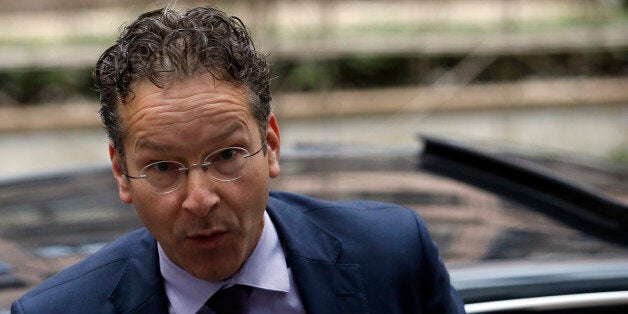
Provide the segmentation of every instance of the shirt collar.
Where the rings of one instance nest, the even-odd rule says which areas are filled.
[[[243,284],[262,289],[286,292],[290,291],[290,280],[284,252],[280,244],[276,230],[271,220],[266,212],[264,214],[265,224],[260,239],[256,247],[240,270],[229,280],[226,286],[233,284]]]
[[[233,277],[221,282],[210,282],[196,278],[172,262],[166,255],[158,242],[158,247],[160,270],[164,280],[166,293],[169,299],[172,310],[176,313],[196,313],[213,294],[221,288],[239,284],[249,285],[256,288],[284,292],[290,292],[290,282],[288,269],[285,259],[285,255],[282,248],[275,228],[268,214],[264,211],[264,226],[259,240],[254,250],[240,270]]]

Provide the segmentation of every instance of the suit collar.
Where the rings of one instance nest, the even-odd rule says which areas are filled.
[[[320,227],[299,209],[297,203],[278,199],[271,196],[267,210],[274,224],[285,251],[288,265],[291,269],[296,281],[300,296],[307,313],[368,313],[368,304],[359,264],[342,263],[339,259],[342,251],[342,241]]]
[[[140,239],[132,249],[131,255],[128,259],[118,283],[112,292],[109,298],[111,302],[120,313],[167,313],[168,305],[167,298],[164,289],[161,275],[159,269],[156,241],[145,229],[142,235],[141,233]]]

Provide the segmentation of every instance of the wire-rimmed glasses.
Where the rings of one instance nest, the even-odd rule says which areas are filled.
[[[200,167],[210,176],[214,179],[223,182],[236,180],[242,177],[245,173],[246,167],[248,163],[248,158],[256,155],[262,150],[263,145],[259,150],[252,154],[242,147],[231,147],[223,148],[213,152],[206,156],[201,164],[192,164],[188,167],[181,163],[176,161],[159,161],[151,163],[141,169],[138,176],[132,176],[122,172],[127,178],[134,179],[139,179],[149,187],[154,192],[158,194],[165,194],[173,192],[182,186],[190,169],[194,167]]]

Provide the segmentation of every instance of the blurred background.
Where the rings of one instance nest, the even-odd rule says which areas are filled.
[[[416,148],[418,133],[440,134],[453,137],[496,142],[561,154],[586,156],[624,162],[628,161],[628,3],[617,0],[555,0],[363,1],[213,1],[214,5],[242,18],[249,26],[259,47],[267,54],[274,71],[273,91],[275,110],[281,122],[284,150],[302,144],[328,144]],[[100,129],[96,96],[91,87],[90,72],[100,53],[113,42],[122,25],[142,11],[167,5],[178,7],[201,4],[207,1],[38,0],[0,1],[0,178],[107,162],[106,139]]]
[[[619,0],[417,0],[307,1],[289,0],[211,1],[212,5],[240,17],[249,27],[259,48],[267,54],[276,78],[272,82],[275,110],[282,132],[282,153],[289,158],[304,152],[319,154],[340,149],[364,156],[393,152],[412,157],[420,148],[418,134],[431,134],[476,143],[488,143],[533,155],[575,160],[588,165],[595,165],[616,179],[609,181],[589,177],[589,181],[608,188],[618,199],[628,199],[625,182],[628,158],[628,2]],[[99,106],[91,84],[91,71],[100,53],[113,43],[123,24],[141,12],[164,6],[182,7],[209,3],[205,1],[76,0],[0,0],[0,183],[7,191],[0,197],[2,221],[0,227],[0,275],[17,268],[18,277],[0,279],[22,288],[0,291],[0,312],[27,288],[82,257],[125,230],[139,226],[131,211],[84,211],[82,206],[121,208],[106,167],[108,162],[107,141],[97,113]],[[435,190],[452,189],[464,195],[471,193],[465,186],[449,185],[434,178],[417,180],[379,173],[377,178],[329,173],[279,181],[275,187],[317,195],[367,182],[375,189],[390,190],[399,185],[429,186]],[[95,175],[74,179],[81,187],[103,183],[107,188],[105,195],[73,186],[61,191],[34,189],[23,179],[33,181],[79,169],[105,169]],[[461,254],[474,238],[471,231],[457,235],[468,240],[456,243],[449,224],[433,230],[442,247],[455,249],[446,258],[447,263],[486,257]],[[75,224],[74,236],[57,237],[54,243],[41,244],[53,234],[63,234],[69,223],[84,219],[108,222],[107,236],[78,241],[75,236],[94,227]],[[58,215],[55,201],[65,196],[80,194],[80,204]],[[496,202],[483,194],[472,201],[476,208]],[[51,217],[65,222],[43,231],[40,223]],[[45,183],[48,187],[70,180],[63,175]],[[391,168],[394,159],[367,165]],[[288,160],[284,168],[288,174],[297,167]],[[487,239],[498,232],[484,230],[480,238]],[[443,211],[430,216],[428,209],[427,218],[444,219]],[[498,221],[496,214],[475,213],[476,217],[487,216]],[[23,209],[37,209],[36,220]],[[448,204],[450,197],[431,199]],[[470,217],[457,215],[459,225]],[[538,226],[557,232],[540,221]],[[491,255],[502,248],[494,245]],[[19,204],[28,199],[32,205]]]

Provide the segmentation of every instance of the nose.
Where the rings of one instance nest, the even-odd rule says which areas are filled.
[[[206,172],[205,170],[200,167],[190,168],[187,177],[187,181],[182,188],[185,190],[185,198],[182,204],[182,207],[193,215],[199,217],[204,217],[208,215],[208,213],[220,203],[220,199],[215,190],[215,183]]]

